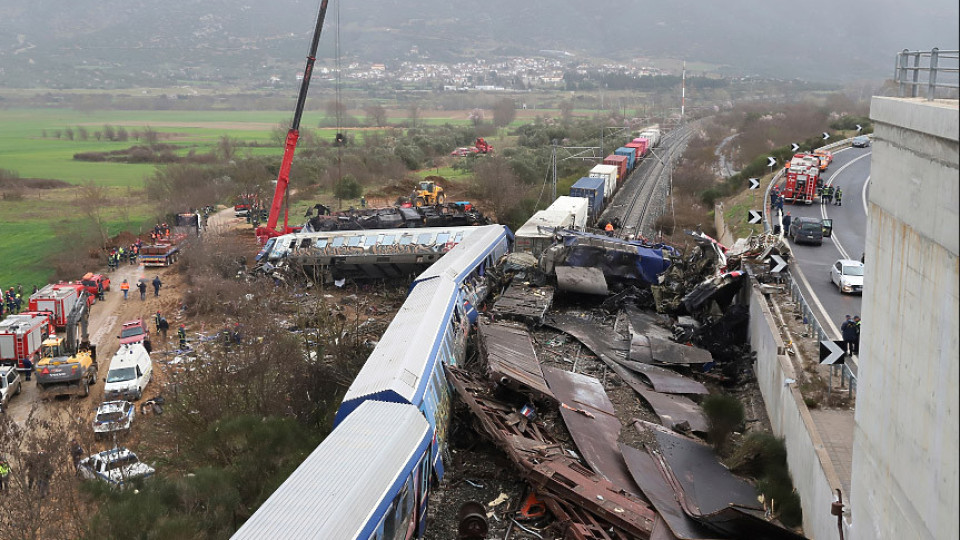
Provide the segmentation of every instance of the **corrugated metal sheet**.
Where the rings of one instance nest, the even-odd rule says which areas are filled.
[[[554,398],[544,378],[530,335],[525,329],[501,324],[480,322],[479,327],[479,345],[488,362],[488,369],[493,379],[509,386],[521,386],[532,392],[540,398]]]
[[[270,538],[353,539],[371,517],[395,482],[406,476],[430,441],[429,425],[417,409],[408,405],[369,401],[362,405],[317,448],[234,535],[234,539],[260,540]]]
[[[424,383],[424,377],[429,375],[428,365],[432,368],[441,337],[441,330],[448,320],[455,301],[456,284],[446,279],[434,279],[416,285],[388,327],[381,339],[346,393],[341,409],[352,407],[350,402],[368,396],[384,393],[394,393],[396,398],[412,404]],[[338,421],[342,419],[338,410]],[[427,343],[433,344],[429,349]]]
[[[415,283],[441,276],[452,276],[458,281],[483,258],[490,252],[482,247],[489,247],[495,244],[498,239],[507,235],[507,227],[500,225],[488,225],[479,227],[467,238],[448,252],[438,261],[416,278]]]

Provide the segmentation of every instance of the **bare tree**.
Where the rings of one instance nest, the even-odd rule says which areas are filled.
[[[479,108],[475,108],[471,110],[468,116],[469,119],[472,123],[475,128],[479,127],[483,122],[484,118],[484,110]]]
[[[510,124],[516,117],[516,105],[513,99],[507,98],[499,99],[494,106],[493,117],[493,122],[496,127],[504,127]]]
[[[474,167],[474,175],[470,190],[473,195],[486,201],[499,221],[505,221],[510,213],[521,201],[525,191],[518,178],[511,168],[507,160],[499,156],[487,156]]]
[[[65,137],[66,135],[67,140],[74,140],[74,132],[72,128],[68,127],[64,130]]]
[[[84,127],[82,126],[78,126],[76,132],[77,130],[77,135],[81,141],[87,141],[89,138],[89,134],[88,130]]]
[[[574,103],[570,100],[565,100],[560,103],[559,107],[561,112],[561,119],[563,123],[568,123],[571,121],[574,108]]]
[[[118,141],[125,142],[129,140],[129,135],[126,129],[122,126],[118,126],[116,130],[116,137]]]
[[[116,140],[116,133],[112,125],[107,124],[103,126],[103,134],[106,139],[110,141]]]
[[[420,123],[421,111],[420,107],[416,104],[411,104],[408,109],[409,127],[413,128],[417,127]]]
[[[151,147],[157,144],[159,140],[159,133],[155,130],[150,127],[151,126],[147,126],[142,129],[141,135],[142,139],[146,143]]]
[[[107,233],[105,221],[105,213],[107,208],[110,204],[107,188],[92,181],[86,181],[79,186],[79,203],[84,214],[96,228],[100,239],[100,246],[105,247],[107,243]]]
[[[366,107],[364,110],[367,116],[368,122],[377,127],[381,127],[386,124],[387,116],[387,112],[386,108],[379,104],[375,104]]]

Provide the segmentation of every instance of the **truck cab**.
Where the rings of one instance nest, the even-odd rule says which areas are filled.
[[[110,281],[109,277],[99,274],[88,272],[82,278],[80,282],[82,284],[89,295],[89,298],[97,299],[98,292],[101,286],[103,291],[105,292],[110,290]]]

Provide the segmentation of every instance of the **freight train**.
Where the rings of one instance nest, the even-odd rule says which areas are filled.
[[[661,142],[661,132],[658,124],[644,129],[634,138],[603,159],[602,163],[597,165],[590,170],[588,176],[580,178],[571,188],[569,196],[586,198],[588,202],[588,214],[592,222],[597,219],[624,181]]]
[[[444,365],[459,365],[465,358],[467,336],[477,316],[476,307],[488,294],[485,273],[512,248],[513,234],[503,225],[480,226],[413,281],[406,300],[349,388],[337,412],[334,430],[233,536],[238,539],[271,538],[401,539],[420,538],[425,530],[429,490],[444,475],[453,395],[444,373]]]

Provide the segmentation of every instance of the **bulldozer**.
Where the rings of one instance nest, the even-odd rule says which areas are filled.
[[[414,191],[413,198],[415,205],[418,207],[429,205],[443,204],[445,200],[444,190],[435,181],[425,180],[420,182]]]

